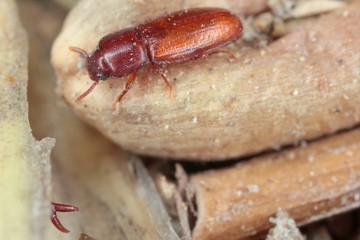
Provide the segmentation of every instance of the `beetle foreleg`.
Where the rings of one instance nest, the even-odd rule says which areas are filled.
[[[130,74],[125,85],[125,89],[119,94],[116,100],[113,104],[112,107],[112,111],[115,112],[116,110],[116,104],[121,101],[121,100],[126,93],[130,90],[136,78],[136,72],[134,72]]]
[[[87,90],[75,99],[75,102],[78,103],[92,91],[96,86],[99,82],[101,80],[95,80],[93,84],[90,86],[88,90]]]

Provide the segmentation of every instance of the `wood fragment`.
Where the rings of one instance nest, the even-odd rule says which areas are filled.
[[[34,138],[29,121],[29,111],[27,95],[28,77],[28,54],[29,48],[27,35],[19,17],[17,1],[11,0],[0,0],[0,7],[0,186],[0,239],[59,239],[54,236],[49,229],[51,223],[49,218],[51,186],[50,153],[55,143],[54,139],[46,138],[39,141]]]
[[[193,239],[218,239],[224,236],[231,240],[245,239],[251,236],[260,234],[270,227],[267,219],[274,214],[279,207],[285,209],[298,224],[304,224],[328,217],[360,206],[360,129],[354,130],[299,147],[255,158],[226,169],[196,174],[190,177],[190,181],[195,191],[197,203],[198,217],[193,233]]]

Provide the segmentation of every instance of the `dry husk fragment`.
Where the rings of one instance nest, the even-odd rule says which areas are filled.
[[[268,4],[272,11],[278,16],[282,17],[283,19],[292,18],[298,18],[305,17],[326,12],[342,7],[346,5],[346,1],[332,0],[268,0]]]
[[[39,239],[54,239],[49,230],[50,222],[49,218],[50,202],[50,163],[49,156],[54,143],[54,139],[46,138],[37,142],[32,135],[28,119],[27,84],[28,78],[27,74],[28,60],[28,42],[26,34],[20,22],[15,1],[11,0],[1,0],[0,6],[0,130],[0,239],[14,239],[18,240]]]
[[[270,218],[270,222],[272,222],[276,226],[271,229],[270,230],[268,235],[265,240],[305,240],[305,239],[300,232],[294,220],[290,218],[287,212],[282,209],[278,209],[276,213],[276,217],[274,218]]]
[[[150,67],[145,67],[138,72],[138,78],[130,92],[124,97],[115,114],[111,110],[111,105],[124,86],[125,79],[110,79],[99,86],[78,105],[73,100],[90,86],[91,81],[83,64],[83,59],[77,54],[68,50],[70,46],[80,47],[90,52],[95,49],[99,40],[108,33],[127,27],[131,27],[143,21],[167,12],[188,7],[209,6],[207,2],[196,5],[188,2],[185,6],[184,1],[141,1],[88,0],[79,2],[69,15],[52,49],[52,62],[57,73],[59,94],[67,101],[77,115],[124,149],[140,154],[178,159],[219,160],[242,156],[273,148],[315,138],[354,126],[360,123],[359,30],[359,2],[355,1],[347,7],[313,19],[311,23],[281,38],[262,49],[248,49],[234,44],[228,47],[238,57],[231,62],[226,55],[213,55],[205,59],[167,66],[167,76],[172,80],[174,87],[172,100],[167,98],[167,90],[161,78],[152,72]],[[226,0],[216,5],[222,7],[230,6]]]

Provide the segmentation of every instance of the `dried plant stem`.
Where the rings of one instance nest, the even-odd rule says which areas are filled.
[[[307,223],[360,206],[360,129],[352,131],[312,143],[307,146],[300,147],[256,158],[227,169],[202,173],[192,176],[190,181],[195,190],[198,208],[198,219],[193,234],[194,239],[219,239],[224,236],[228,239],[244,239],[255,234],[264,233],[270,226],[269,217],[273,215],[278,208],[283,208],[300,224]]]

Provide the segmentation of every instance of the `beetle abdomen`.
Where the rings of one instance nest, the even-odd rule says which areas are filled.
[[[181,62],[201,56],[215,50],[220,47],[233,41],[240,37],[242,32],[242,25],[240,20],[233,14],[227,10],[214,8],[182,10],[153,20],[148,23],[140,24],[135,30],[144,40],[148,51],[149,57],[154,64],[166,64],[176,62]]]

